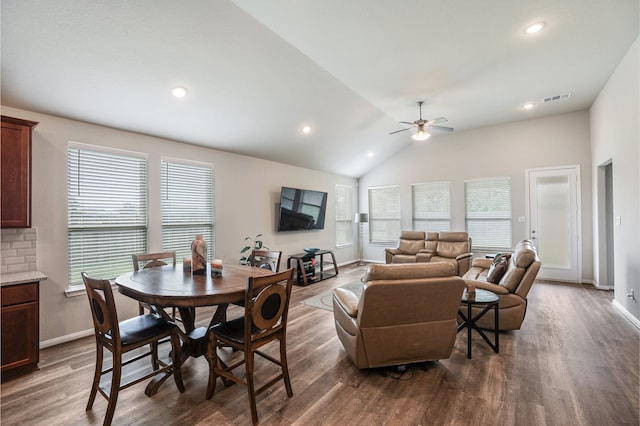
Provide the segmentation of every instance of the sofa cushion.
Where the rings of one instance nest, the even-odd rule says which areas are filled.
[[[426,236],[427,235],[425,243],[425,249],[430,251],[431,252],[435,253],[437,249],[438,239],[438,235],[440,235],[436,232],[427,232]]]
[[[379,280],[405,280],[436,277],[446,277],[455,275],[455,269],[452,264],[444,262],[432,262],[428,263],[404,264],[370,264],[367,268],[363,281],[364,282]]]
[[[534,248],[532,244],[528,241],[522,241],[516,248],[513,254],[512,262],[518,267],[523,268],[527,268],[536,258],[536,253]]]
[[[460,255],[470,252],[468,234],[465,232],[440,232],[439,234],[437,248],[437,255],[442,257],[455,258]]]
[[[418,240],[400,239],[399,244],[399,250],[405,254],[413,255],[418,254],[419,250],[424,249],[425,245],[425,240],[423,239]]]

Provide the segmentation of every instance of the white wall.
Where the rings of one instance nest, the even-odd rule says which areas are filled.
[[[639,39],[637,39],[610,78],[590,110],[591,129],[592,171],[594,175],[602,164],[611,161],[613,173],[613,216],[621,219],[620,225],[614,225],[614,282],[615,301],[637,319],[640,319],[640,264],[638,257],[640,250],[640,147],[640,54]],[[597,206],[604,204],[604,200],[599,199],[598,183],[594,180],[593,186],[594,202],[594,235],[601,235],[604,225],[598,216]],[[635,290],[636,300],[629,299],[624,295],[631,289]],[[594,258],[600,258],[599,244],[594,246]],[[604,279],[596,262],[596,278]]]
[[[519,223],[516,219],[520,216],[526,217],[525,169],[579,164],[581,169],[583,280],[593,280],[592,256],[591,169],[589,126],[589,116],[587,111],[582,111],[461,132],[435,136],[425,142],[413,143],[384,164],[360,179],[359,199],[363,210],[367,205],[367,188],[372,186],[399,184],[401,188],[401,201],[402,229],[408,230],[412,228],[411,207],[411,184],[440,180],[451,181],[452,230],[465,230],[464,180],[478,178],[510,176],[512,184],[513,243],[528,237],[525,223]],[[366,245],[365,259],[384,261],[383,245]]]
[[[357,259],[357,245],[339,249],[335,249],[335,184],[351,185],[357,191],[356,183],[353,179],[153,137],[113,129],[2,106],[2,114],[40,122],[33,134],[32,213],[32,225],[38,229],[37,261],[39,270],[50,278],[41,284],[40,327],[40,340],[47,341],[92,328],[87,297],[65,297],[65,291],[68,287],[67,266],[67,235],[66,154],[68,142],[71,141],[148,153],[149,169],[149,251],[160,250],[161,233],[160,218],[160,160],[162,156],[213,163],[215,172],[215,215],[216,227],[215,256],[227,263],[237,263],[246,237],[262,233],[265,244],[274,249],[282,250],[285,262],[288,255],[300,252],[303,247],[318,247],[335,250],[338,263],[343,264]],[[329,192],[325,229],[321,231],[276,233],[276,210],[279,200],[281,186],[290,186]],[[134,315],[137,308],[132,300],[116,295],[121,319]],[[354,239],[357,230],[354,224]]]

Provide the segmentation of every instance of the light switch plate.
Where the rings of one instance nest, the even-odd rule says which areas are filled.
[[[518,222],[521,223],[525,223],[526,220],[524,216],[519,216],[518,218]]]

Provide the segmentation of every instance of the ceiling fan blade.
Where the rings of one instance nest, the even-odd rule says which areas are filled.
[[[412,129],[410,128],[404,128],[406,129],[401,129],[396,131],[390,132],[389,135],[401,132]]]
[[[448,122],[448,119],[444,117],[440,117],[430,120],[427,121],[427,124],[432,124],[443,123]]]
[[[429,130],[430,129],[434,129],[442,131],[449,132],[453,131],[454,129],[450,127],[428,125]]]
[[[417,123],[413,122],[400,121],[399,123],[408,125],[413,126],[417,125],[415,124]]]

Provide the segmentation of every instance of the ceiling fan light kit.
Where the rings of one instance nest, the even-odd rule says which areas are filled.
[[[428,139],[431,135],[427,132],[421,129],[420,128],[413,136],[412,134],[412,139],[418,141],[423,141]]]
[[[422,107],[423,101],[419,101],[418,103],[420,114],[420,118],[412,122],[400,121],[401,124],[409,125],[410,127],[391,132],[390,135],[415,128],[418,130],[412,135],[412,139],[418,141],[424,141],[431,137],[431,134],[426,130],[430,130],[434,129],[449,132],[453,131],[454,128],[434,125],[437,123],[443,123],[448,121],[448,119],[444,117],[440,117],[430,120],[424,120],[422,117]]]

